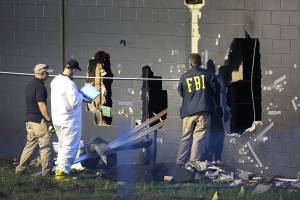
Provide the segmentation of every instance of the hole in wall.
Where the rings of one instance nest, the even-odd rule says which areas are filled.
[[[262,104],[261,93],[261,74],[260,51],[260,44],[258,39],[246,38],[235,38],[231,45],[229,54],[228,58],[225,62],[227,69],[227,76],[229,79],[225,81],[230,84],[228,87],[227,101],[231,109],[231,132],[243,133],[243,132],[252,125],[253,121],[261,121],[262,116],[261,115],[262,111],[261,102]]]
[[[164,110],[168,107],[167,92],[166,90],[162,90],[162,80],[144,80],[142,86],[142,92],[141,96],[142,104],[142,122],[143,122]],[[142,68],[142,77],[145,78],[153,78],[162,79],[162,77],[160,76],[154,76],[154,74],[151,69],[148,65],[147,65]],[[166,118],[166,114],[162,119],[163,120],[167,119]],[[150,125],[154,125],[159,122],[154,122],[156,123],[154,123]]]

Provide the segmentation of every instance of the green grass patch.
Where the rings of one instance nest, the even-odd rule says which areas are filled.
[[[240,187],[228,187],[228,184],[219,184],[208,182],[198,181],[194,183],[151,183],[147,184],[143,183],[137,184],[120,184],[96,176],[94,172],[86,172],[80,173],[77,179],[73,179],[68,182],[58,183],[55,181],[53,177],[36,177],[29,175],[15,175],[13,165],[8,163],[0,163],[0,199],[40,199],[38,200],[47,199],[107,199],[111,200],[116,199],[126,199],[157,200],[161,199],[186,200],[210,200],[217,190],[222,200],[236,200],[240,199],[247,200],[300,200],[300,190],[289,188],[272,188],[269,192],[255,195],[251,193],[256,185],[245,185],[245,189],[246,191],[244,196],[238,196]]]

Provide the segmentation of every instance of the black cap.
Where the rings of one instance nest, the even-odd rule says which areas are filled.
[[[64,67],[72,69],[77,69],[81,71],[81,68],[79,66],[78,60],[77,62],[75,59],[69,59],[71,60],[67,61],[66,66]]]

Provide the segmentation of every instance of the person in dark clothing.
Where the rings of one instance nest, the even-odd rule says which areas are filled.
[[[213,162],[220,163],[222,159],[222,153],[225,134],[225,132],[223,126],[223,115],[215,111],[211,113],[211,121],[208,140],[207,143],[207,149],[206,149],[208,161]],[[217,74],[216,73],[216,67],[213,61],[211,59],[207,61],[206,67],[207,71],[213,75]],[[220,85],[220,100],[222,99],[223,83],[224,83],[221,74],[218,74],[217,79]],[[223,110],[226,109],[222,105],[222,101],[220,102],[215,102],[216,106],[219,103],[222,109],[222,113],[224,113],[224,115],[227,115],[227,111]],[[214,101],[219,101],[219,99],[214,99]]]
[[[27,141],[22,153],[19,164],[16,168],[16,174],[20,174],[24,172],[29,164],[30,158],[33,154],[36,147],[39,145],[41,159],[42,169],[42,175],[45,176],[50,174],[51,168],[51,154],[50,141],[51,135],[55,132],[52,124],[50,116],[47,109],[47,98],[48,96],[46,87],[44,85],[44,81],[48,78],[48,73],[54,71],[50,69],[49,70],[49,66],[45,64],[37,64],[34,69],[35,77],[26,86],[26,103],[27,107],[26,112],[26,119]]]
[[[178,86],[178,91],[182,99],[182,105],[180,115],[183,120],[183,133],[180,141],[178,153],[176,161],[178,165],[183,165],[190,161],[202,161],[206,160],[205,152],[206,146],[206,140],[210,126],[211,114],[215,108],[213,101],[214,96],[218,96],[220,88],[219,84],[215,76],[200,67],[201,63],[201,58],[199,54],[191,54],[189,58],[189,71],[185,72],[181,77]]]

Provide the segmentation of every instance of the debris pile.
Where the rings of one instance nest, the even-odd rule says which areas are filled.
[[[256,194],[263,193],[268,191],[272,188],[296,188],[300,189],[300,181],[299,176],[295,179],[289,179],[276,177],[272,178],[267,178],[258,176],[254,173],[233,168],[224,164],[214,164],[207,161],[202,162],[198,161],[193,161],[185,164],[184,168],[194,173],[194,180],[208,179],[213,182],[226,184],[230,187],[241,187],[240,191],[240,195],[242,195],[246,192],[244,186],[254,187],[252,194]]]

